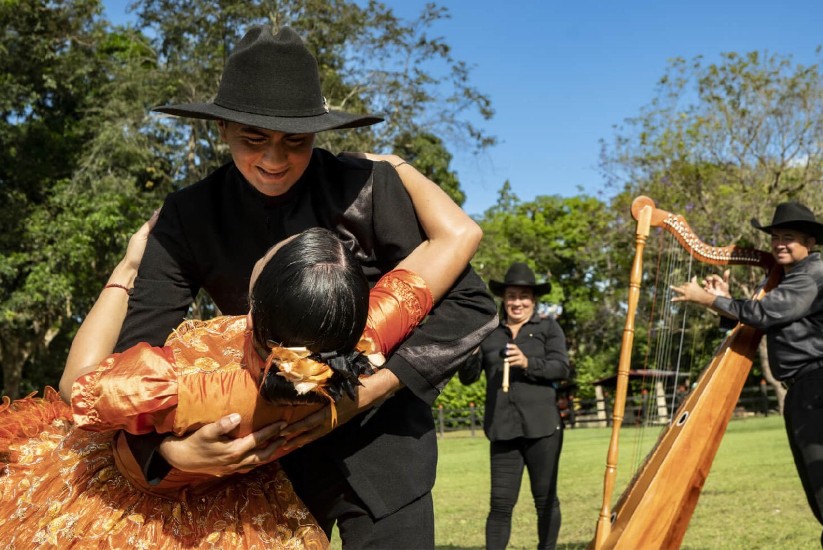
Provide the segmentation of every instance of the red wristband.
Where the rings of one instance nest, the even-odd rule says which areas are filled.
[[[104,286],[104,289],[113,288],[119,288],[124,290],[129,296],[133,294],[133,288],[129,288],[123,285],[116,283],[109,283]]]

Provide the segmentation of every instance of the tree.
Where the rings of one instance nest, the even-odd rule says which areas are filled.
[[[112,28],[100,18],[101,0],[11,1],[0,4],[0,22],[5,30],[0,41],[0,78],[5,92],[0,100],[0,251],[0,362],[3,368],[3,392],[12,396],[57,382],[72,337],[127,242],[127,238],[171,190],[192,183],[229,158],[227,149],[219,142],[214,126],[204,121],[173,122],[148,113],[152,107],[165,103],[211,101],[228,54],[250,24],[268,22],[296,27],[317,56],[330,106],[355,112],[388,112],[388,122],[371,129],[321,133],[316,144],[335,150],[390,150],[395,144],[420,162],[422,168],[445,183],[455,200],[463,200],[443,139],[468,142],[481,149],[494,141],[466,120],[468,115],[492,116],[489,100],[470,85],[468,67],[453,58],[444,40],[425,36],[429,24],[448,15],[446,9],[428,5],[414,22],[403,22],[381,4],[337,0],[243,1],[144,0],[131,4],[138,23],[130,28]],[[198,305],[211,312],[207,300]]]
[[[626,212],[632,197],[642,193],[666,202],[660,206],[672,212],[684,213],[697,234],[711,244],[722,246],[732,244],[760,248],[767,246],[761,234],[747,223],[752,216],[768,221],[776,204],[788,200],[797,200],[812,205],[823,204],[823,154],[820,137],[823,133],[823,74],[820,61],[810,66],[794,65],[789,57],[752,52],[747,54],[728,53],[721,56],[719,62],[707,64],[701,57],[688,61],[681,59],[674,60],[660,81],[656,98],[635,117],[618,129],[614,142],[604,146],[602,167],[617,193],[611,205],[615,212]],[[736,271],[736,278],[745,291],[752,289],[763,273]],[[778,391],[782,390],[770,374],[767,363],[762,363],[763,371]]]
[[[823,123],[823,74],[819,63],[809,67],[792,65],[790,58],[752,53],[746,54],[724,53],[719,63],[705,66],[700,56],[689,63],[681,59],[674,60],[660,82],[657,97],[624,127],[620,128],[612,146],[604,148],[602,166],[612,186],[629,195],[643,193],[666,198],[667,209],[687,213],[697,234],[710,234],[721,244],[735,243],[760,244],[759,236],[747,223],[751,216],[763,218],[771,215],[774,205],[782,200],[795,199],[815,204],[822,198],[823,156],[820,139]],[[622,208],[627,199],[619,196],[617,200]]]
[[[132,32],[109,33],[104,21],[99,20],[100,4],[95,0],[71,2],[7,2],[0,6],[0,22],[5,30],[0,61],[4,90],[0,128],[0,252],[0,361],[3,367],[3,393],[13,396],[57,380],[70,338],[124,247],[129,233],[149,211],[141,197],[153,181],[149,176],[154,165],[145,135],[136,130],[146,111],[137,98],[144,95],[145,69],[153,67],[150,49]],[[27,363],[42,378],[28,382],[21,376]]]
[[[165,66],[169,103],[210,101],[216,92],[220,74],[231,48],[252,24],[270,23],[277,27],[289,25],[299,33],[317,59],[325,96],[331,108],[356,112],[386,113],[386,122],[369,128],[317,134],[316,145],[334,151],[388,151],[395,145],[428,147],[423,141],[408,142],[407,136],[429,135],[482,149],[495,141],[466,119],[475,112],[486,120],[493,115],[489,99],[470,85],[468,66],[451,57],[450,48],[442,39],[429,37],[425,32],[431,24],[449,14],[446,8],[428,4],[417,19],[408,23],[399,19],[384,4],[371,0],[365,6],[345,0],[240,1],[141,0],[133,4],[140,27],[156,37],[155,45]],[[176,154],[170,157],[176,185],[185,185],[200,179],[219,162],[227,160],[227,149],[219,144],[214,125],[201,121],[183,121],[168,126],[169,139],[179,146]],[[419,156],[429,156],[421,150],[414,153]]]
[[[484,231],[484,239],[472,263],[485,280],[501,280],[512,262],[521,261],[528,263],[539,277],[543,276],[552,282],[552,292],[543,300],[562,307],[558,320],[566,335],[570,358],[577,372],[578,380],[590,390],[590,382],[602,376],[607,371],[606,367],[616,355],[619,333],[610,331],[604,320],[617,314],[608,298],[608,290],[615,286],[610,279],[609,256],[599,237],[610,231],[607,206],[594,198],[583,196],[565,198],[557,196],[538,196],[533,201],[521,202],[512,192],[510,182],[505,182],[499,193],[498,203],[485,212],[479,222]]]

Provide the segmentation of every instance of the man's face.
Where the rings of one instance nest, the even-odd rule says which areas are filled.
[[[808,256],[810,248],[814,246],[815,242],[814,238],[803,232],[786,228],[773,228],[771,231],[771,245],[772,253],[778,264],[786,267],[790,267]]]
[[[278,196],[284,194],[298,181],[305,171],[310,161],[315,135],[311,133],[307,134],[290,134],[248,126],[221,120],[218,124],[221,139],[229,146],[233,160],[244,177],[256,189],[267,196]]]
[[[510,286],[505,288],[503,299],[504,307],[507,317],[508,324],[520,324],[530,319],[534,311],[534,292],[530,287],[516,286]]]

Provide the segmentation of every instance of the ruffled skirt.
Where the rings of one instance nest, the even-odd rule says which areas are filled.
[[[134,487],[116,468],[112,452],[112,433],[97,433],[72,429],[70,407],[49,387],[42,398],[28,397],[11,403],[7,398],[0,406],[0,541],[9,549],[50,548],[175,549],[192,548],[317,549],[328,548],[328,539],[295,493],[283,471],[275,464],[260,468],[249,474],[227,478],[218,485],[201,494],[182,490],[175,500],[147,494]]]

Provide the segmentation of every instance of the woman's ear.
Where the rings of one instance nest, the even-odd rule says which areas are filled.
[[[252,330],[253,326],[253,319],[251,309],[247,314],[246,318],[247,324],[246,330]]]
[[[220,138],[223,142],[227,142],[226,134],[226,130],[227,124],[225,120],[219,119],[221,120],[217,120],[217,125]]]

